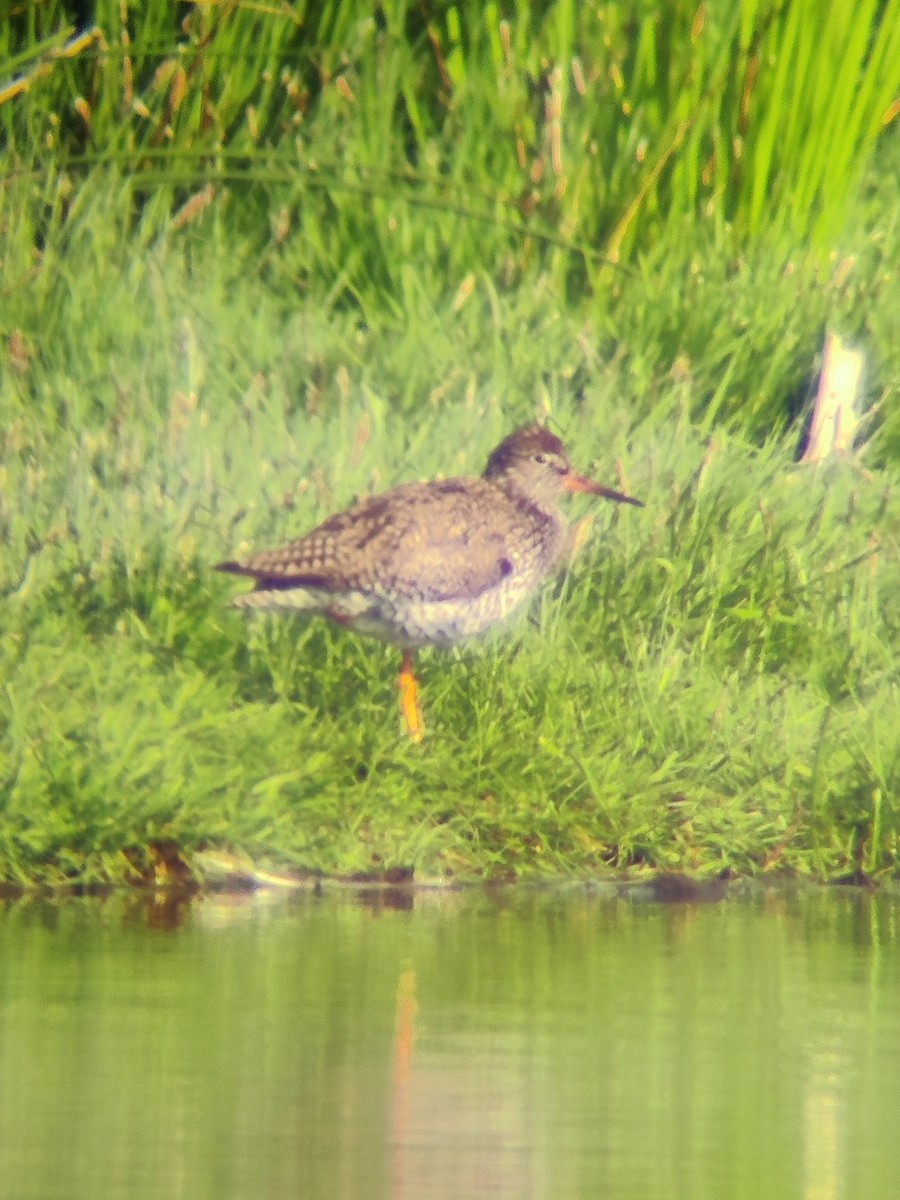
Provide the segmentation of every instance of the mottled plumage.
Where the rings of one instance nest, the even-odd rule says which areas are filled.
[[[565,491],[587,491],[633,505],[641,502],[578,476],[571,468],[562,442],[546,428],[534,425],[513,432],[492,453],[482,476],[404,484],[355,504],[279,550],[259,553],[244,561],[219,563],[218,570],[252,577],[257,589],[235,599],[236,606],[318,612],[357,631],[403,647],[410,681],[409,650],[424,645],[449,645],[489,629],[534,593],[542,581],[559,569],[571,532],[557,502]]]

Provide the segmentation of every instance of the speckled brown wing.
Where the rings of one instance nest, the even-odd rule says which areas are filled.
[[[475,597],[497,586],[514,568],[515,553],[510,543],[522,537],[522,517],[501,491],[478,477],[402,485],[361,502],[329,518],[310,533],[275,551],[259,553],[242,563],[222,563],[219,569],[253,577],[259,590],[314,588],[338,592],[386,590],[397,596],[436,601]]]
[[[495,588],[514,569],[512,543],[521,533],[518,512],[501,491],[478,477],[438,481],[418,490],[410,504],[401,506],[396,524],[387,530],[381,548],[382,580],[395,595],[432,602],[473,599]]]

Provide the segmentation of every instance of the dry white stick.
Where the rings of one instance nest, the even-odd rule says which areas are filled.
[[[863,366],[863,356],[861,352],[848,349],[838,335],[830,334],[826,340],[824,362],[813,410],[807,445],[801,459],[802,462],[820,462],[833,452],[846,452],[850,450],[862,419],[860,388]]]

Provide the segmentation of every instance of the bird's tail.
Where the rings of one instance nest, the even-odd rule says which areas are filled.
[[[253,579],[256,585],[255,590],[235,596],[230,603],[232,607],[248,609],[282,609],[312,612],[323,611],[323,596],[315,585],[322,582],[315,576],[288,576],[278,575],[233,561],[216,564],[215,570]]]

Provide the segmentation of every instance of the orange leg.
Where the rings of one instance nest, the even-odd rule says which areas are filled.
[[[409,735],[414,741],[419,742],[423,738],[424,727],[421,712],[418,701],[418,685],[412,670],[412,653],[408,650],[404,652],[403,660],[397,682],[400,693],[400,708],[406,730]]]

